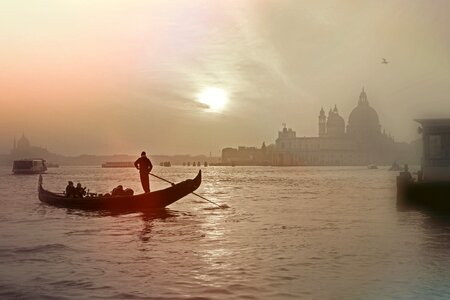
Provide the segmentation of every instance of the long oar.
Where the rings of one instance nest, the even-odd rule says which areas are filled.
[[[228,206],[226,205],[220,205],[198,194],[194,192],[192,192],[192,194],[197,196],[219,207],[220,208],[228,208]],[[171,184],[171,185],[175,185],[176,184],[172,182],[159,176],[155,175],[151,173],[148,173],[151,175],[161,180]]]

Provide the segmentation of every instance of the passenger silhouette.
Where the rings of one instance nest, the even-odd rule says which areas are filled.
[[[119,185],[113,189],[111,193],[112,196],[123,196],[124,194],[124,190],[122,185]]]
[[[76,185],[74,196],[78,198],[83,198],[86,194],[86,190],[85,192],[86,187],[83,188],[81,184],[82,183],[77,183],[77,187]]]
[[[75,186],[74,185],[72,181],[68,181],[68,184],[66,188],[66,192],[65,190],[66,197],[74,197],[76,192]]]
[[[149,174],[151,171],[153,166],[151,162],[147,157],[145,152],[144,151],[141,153],[141,157],[136,160],[134,164],[137,169],[139,170],[141,183],[143,188],[146,193],[150,192],[149,178]]]
[[[404,176],[404,177],[407,181],[412,182],[413,180],[413,178],[409,170],[408,164],[405,164],[404,166],[404,170],[401,175]]]

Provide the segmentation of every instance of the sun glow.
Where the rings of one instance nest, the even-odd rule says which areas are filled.
[[[208,106],[208,111],[213,112],[218,112],[222,111],[225,105],[228,100],[228,97],[226,93],[223,89],[213,87],[209,87],[205,89],[198,95],[198,100],[199,102]]]

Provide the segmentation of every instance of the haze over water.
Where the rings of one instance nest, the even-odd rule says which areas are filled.
[[[220,209],[192,195],[183,198],[158,215],[129,214],[125,215],[104,215],[54,208],[41,204],[37,198],[37,176],[12,176],[9,168],[0,169],[0,239],[0,298],[5,299],[101,299],[384,299],[448,299],[450,295],[450,258],[448,244],[450,239],[448,219],[412,211],[397,211],[395,199],[395,173],[385,169],[369,170],[364,167],[209,167],[203,169],[203,182],[198,193],[216,202],[230,205],[230,209]],[[54,191],[63,190],[68,179],[79,181],[96,191],[104,192],[120,183],[141,192],[134,169],[104,169],[97,167],[60,167],[44,175],[44,187]],[[155,168],[154,172],[169,180],[178,181],[194,177],[198,169],[190,167]],[[152,189],[159,189],[168,185],[152,179]]]
[[[239,145],[258,146],[264,141],[271,144],[282,123],[286,123],[301,136],[317,136],[317,116],[322,106],[327,110],[336,104],[345,120],[356,104],[362,87],[367,91],[370,103],[379,114],[382,126],[398,140],[408,142],[416,138],[414,118],[442,115],[449,110],[450,48],[449,1],[285,1],[263,0],[231,1],[200,0],[192,1],[126,1],[113,0],[81,1],[21,0],[0,2],[0,70],[0,154],[10,151],[14,136],[19,137],[24,132],[35,144],[47,147],[51,152],[70,155],[90,154],[139,153],[144,149],[153,154],[212,154],[217,156],[222,148]],[[205,103],[200,96],[216,90]],[[218,106],[224,94],[227,103]],[[382,58],[386,58],[389,64],[381,64]]]
[[[241,1],[194,0],[60,0],[0,1],[0,162],[9,164],[34,150],[50,155],[41,148],[29,147],[26,137],[35,145],[47,148],[49,152],[77,158],[83,154],[138,154],[145,150],[149,155],[202,154],[218,158],[225,147],[272,145],[284,122],[289,137],[295,131],[297,137],[317,137],[319,110],[339,109],[339,134],[345,132],[351,110],[358,104],[358,95],[367,95],[374,122],[365,122],[367,114],[359,114],[358,129],[372,124],[387,142],[409,142],[418,138],[415,118],[447,117],[450,110],[450,2],[442,0],[318,1],[245,0]],[[450,218],[396,208],[395,172],[355,167],[205,167],[198,194],[231,208],[221,209],[191,194],[157,214],[119,214],[91,213],[50,207],[38,202],[37,176],[12,176],[10,166],[0,166],[0,299],[450,299]],[[82,183],[92,191],[106,193],[120,184],[142,193],[136,169],[111,169],[85,166],[71,167],[62,165],[44,175],[44,188],[61,193],[69,180]],[[330,150],[316,142],[301,149],[319,149],[319,158],[307,155],[312,164],[363,162],[354,147],[342,148],[339,140]],[[164,168],[156,166],[152,173],[175,182],[194,177],[199,169],[179,166]],[[151,178],[153,191],[168,185]],[[263,152],[273,160],[263,160],[257,163],[274,162],[276,152]],[[403,153],[394,159],[401,163],[408,161]],[[352,157],[346,161],[344,150]]]

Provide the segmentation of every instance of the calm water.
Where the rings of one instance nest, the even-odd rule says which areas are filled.
[[[398,212],[395,203],[395,173],[380,169],[321,167],[272,168],[268,167],[204,167],[204,180],[198,192],[216,202],[229,204],[230,209],[220,209],[192,195],[170,206],[164,213],[157,216],[137,214],[119,215],[104,215],[53,208],[41,204],[37,198],[37,176],[12,176],[9,168],[0,169],[0,299],[290,299],[450,299],[450,219],[416,212]],[[64,167],[50,170],[44,177],[45,188],[62,192],[68,180],[79,181],[93,190],[104,192],[119,184],[141,191],[137,173],[132,169],[104,169],[93,167]],[[153,172],[174,182],[194,177],[197,170],[192,167],[156,168]],[[152,179],[152,189],[167,187],[165,183]]]

